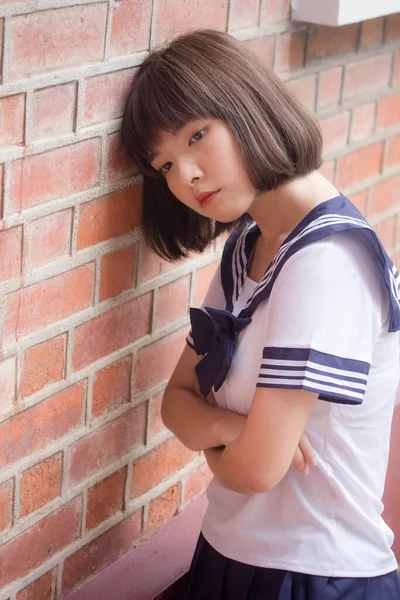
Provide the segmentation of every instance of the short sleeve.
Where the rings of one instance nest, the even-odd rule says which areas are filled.
[[[382,326],[383,309],[383,297],[378,274],[370,258],[357,241],[343,234],[336,234],[301,249],[286,262],[275,282],[268,302],[266,335],[257,387],[271,387],[305,389],[318,393],[320,399],[345,404],[361,404],[366,390],[374,345]]]
[[[225,298],[221,278],[221,269],[219,265],[211,281],[210,285],[203,301],[200,307],[202,310],[206,306],[218,309],[225,309]],[[186,339],[187,344],[194,349],[194,344],[191,332],[190,332]]]

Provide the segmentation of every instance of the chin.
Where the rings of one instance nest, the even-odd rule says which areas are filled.
[[[212,216],[212,218],[219,222],[224,223],[230,223],[239,219],[246,214],[245,210],[241,211],[234,211],[236,212],[231,211],[227,211],[221,214],[217,214]]]

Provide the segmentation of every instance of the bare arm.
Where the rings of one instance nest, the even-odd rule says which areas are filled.
[[[285,476],[296,453],[309,417],[316,402],[317,394],[303,390],[257,388],[248,419],[243,432],[237,440],[224,449],[210,449],[205,452],[208,465],[217,478],[228,488],[241,493],[251,494],[270,491]]]
[[[175,370],[165,391],[162,406],[162,417],[165,424],[182,442],[186,446],[194,451],[213,449],[222,446],[227,446],[239,438],[243,432],[248,417],[223,409],[217,408],[212,391],[206,400],[200,393],[195,368],[200,359],[188,345],[184,350]],[[295,451],[292,462],[299,472],[304,475],[308,474],[310,466],[316,465],[315,454],[304,432]],[[206,454],[206,459],[211,456]]]
[[[216,407],[212,396],[207,403],[200,393],[196,374],[195,367],[202,357],[198,357],[193,349],[186,346],[168,384],[163,397],[161,416],[165,424],[180,440],[184,445],[194,451],[198,451],[220,446],[226,446],[239,437],[245,425],[246,417],[230,411]]]

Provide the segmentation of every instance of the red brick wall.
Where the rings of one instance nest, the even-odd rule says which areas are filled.
[[[347,193],[372,222],[399,267],[400,258],[400,14],[340,28],[317,27],[290,21],[287,0],[185,0],[116,0],[92,1],[48,0],[44,10],[34,10],[34,3],[22,0],[0,0],[0,452],[0,600],[57,600],[160,527],[204,490],[209,477],[201,455],[187,450],[161,425],[160,398],[166,381],[181,350],[188,326],[187,303],[199,303],[216,267],[221,248],[220,241],[206,253],[177,266],[161,262],[144,248],[140,233],[140,177],[122,149],[118,131],[126,92],[133,74],[149,49],[180,29],[209,26],[232,32],[277,71],[308,108],[317,113],[325,136],[325,174]],[[400,514],[394,508],[395,470],[389,477],[388,514],[400,537]],[[393,441],[393,457],[399,449],[399,431]]]

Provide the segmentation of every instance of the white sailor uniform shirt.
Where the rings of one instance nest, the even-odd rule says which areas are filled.
[[[206,395],[212,386],[218,406],[248,415],[256,387],[302,388],[318,393],[318,400],[307,425],[306,432],[317,455],[318,463],[305,478],[292,466],[278,485],[268,493],[246,495],[229,490],[214,477],[207,491],[209,503],[201,532],[215,549],[229,558],[252,565],[334,577],[369,577],[386,574],[398,567],[392,551],[393,534],[382,518],[382,498],[388,459],[390,430],[396,391],[399,379],[400,281],[399,274],[376,235],[364,218],[345,196],[338,196],[315,207],[284,241],[261,281],[257,283],[247,277],[247,266],[260,231],[255,223],[232,233],[225,246],[221,264],[201,309],[191,309],[192,329],[187,341],[203,358],[196,368],[202,393]]]

